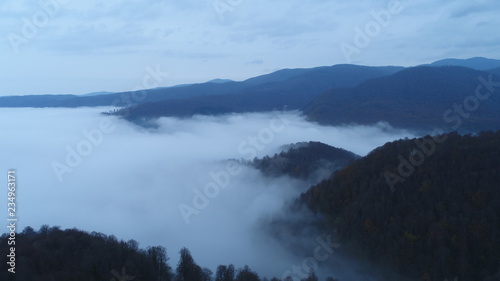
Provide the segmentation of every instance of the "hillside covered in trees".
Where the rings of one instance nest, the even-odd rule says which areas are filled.
[[[310,182],[320,181],[335,171],[342,168],[361,157],[349,151],[331,146],[318,142],[304,142],[285,146],[285,150],[271,157],[267,156],[259,159],[254,159],[250,164],[261,171],[267,176],[273,176],[273,177],[286,175],[295,178]]]
[[[22,232],[16,235],[16,260],[15,274],[7,271],[8,265],[6,255],[2,256],[0,270],[0,281],[53,281],[65,280],[78,281],[101,281],[105,280],[122,281],[130,280],[141,281],[264,281],[269,279],[262,278],[247,266],[237,269],[231,264],[218,266],[215,273],[211,270],[198,265],[187,248],[180,249],[180,258],[175,268],[170,267],[166,248],[160,246],[150,247],[141,250],[135,240],[120,241],[112,235],[108,236],[97,232],[88,233],[77,229],[69,229],[63,230],[58,227],[51,227],[44,225],[37,231],[30,227],[26,227]],[[9,253],[8,234],[0,236],[0,252]],[[303,281],[318,281],[316,274],[312,273]],[[282,281],[277,278],[272,278],[271,281]],[[326,281],[336,281],[332,277]],[[292,281],[291,277],[283,281]]]
[[[452,133],[433,138],[429,137],[394,141],[374,150],[370,154],[337,172],[330,178],[311,188],[298,199],[298,204],[305,204],[314,212],[321,215],[326,226],[336,234],[345,247],[362,259],[366,259],[380,266],[395,269],[400,273],[417,280],[434,281],[440,280],[483,281],[500,280],[500,131],[480,133],[476,136]]]

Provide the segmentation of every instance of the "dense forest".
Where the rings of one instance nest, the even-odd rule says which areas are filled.
[[[141,250],[135,240],[120,241],[116,237],[95,232],[89,233],[76,229],[69,229],[63,230],[58,227],[51,227],[44,225],[37,231],[30,227],[26,227],[22,232],[16,235],[16,269],[14,274],[7,271],[8,267],[6,255],[2,256],[0,280],[27,281],[60,281],[64,280],[79,281],[124,281],[128,280],[143,281],[268,281],[268,278],[262,278],[247,266],[237,269],[232,264],[217,266],[215,273],[211,270],[198,265],[187,248],[181,249],[179,253],[179,261],[174,270],[168,263],[169,259],[166,249],[161,246],[150,247]],[[8,234],[0,236],[0,252],[8,254]],[[316,273],[311,272],[310,276],[302,281],[317,281]],[[291,278],[286,278],[283,281],[296,281]],[[277,278],[273,278],[269,281],[281,281]],[[337,280],[329,277],[327,281]]]
[[[278,153],[271,157],[267,156],[259,159],[257,158],[250,162],[251,165],[263,172],[266,176],[270,176],[274,177],[286,175],[295,178],[314,183],[327,177],[333,172],[347,165],[361,157],[349,151],[331,146],[318,142],[309,142],[307,143],[299,143],[286,146],[284,151]]]
[[[429,137],[394,141],[374,150],[370,154],[339,171],[303,194],[296,204],[305,204],[316,213],[321,215],[325,224],[351,252],[361,259],[367,260],[379,266],[394,269],[406,276],[425,281],[436,280],[485,281],[500,281],[500,131],[490,132],[473,135],[446,134],[433,138]]]

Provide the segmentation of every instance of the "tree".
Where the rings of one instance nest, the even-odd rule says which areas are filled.
[[[203,268],[201,273],[202,277],[202,280],[205,281],[212,281],[212,277],[213,273],[210,269],[206,268]]]
[[[202,269],[195,263],[191,255],[190,251],[186,248],[182,248],[180,251],[180,259],[176,269],[176,281],[204,281]]]
[[[219,265],[217,268],[217,270],[215,276],[215,281],[234,281],[235,277],[235,269],[233,265],[232,264],[228,266],[223,265]]]
[[[313,271],[312,270],[309,274],[309,276],[304,280],[309,281],[318,281],[318,278],[315,272]]]
[[[151,263],[156,267],[157,273],[157,280],[172,280],[172,271],[171,267],[167,263],[169,258],[168,258],[165,247],[159,246],[154,247],[150,247],[146,250]]]
[[[258,275],[254,272],[246,265],[245,264],[244,268],[238,270],[238,273],[236,277],[236,281],[260,281],[260,279]]]

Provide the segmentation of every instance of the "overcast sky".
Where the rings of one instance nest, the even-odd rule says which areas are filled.
[[[84,1],[70,0],[5,0],[0,3],[0,58],[1,62],[0,95],[37,94],[80,94],[97,91],[125,91],[140,87],[149,67],[169,74],[163,76],[158,86],[166,86],[183,83],[200,82],[216,78],[240,80],[281,69],[350,63],[369,65],[400,65],[407,66],[431,62],[446,57],[467,58],[477,56],[500,58],[500,35],[497,30],[500,25],[500,2],[496,0],[440,0],[400,1],[400,5],[388,10],[389,1],[383,0],[199,0],[110,0],[106,1],[88,0]],[[368,42],[355,43],[356,28],[369,31]],[[391,19],[382,16],[382,23],[373,25],[374,13],[387,9]],[[356,48],[356,52],[347,57],[341,49],[342,44]],[[44,9],[39,3],[50,3]]]

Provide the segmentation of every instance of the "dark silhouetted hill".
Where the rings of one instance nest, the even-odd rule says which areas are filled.
[[[140,249],[137,242],[133,240],[126,242],[117,240],[116,237],[94,232],[89,233],[76,229],[70,229],[62,230],[58,227],[49,227],[45,225],[37,231],[28,226],[14,237],[15,244],[9,245],[7,241],[12,241],[7,234],[0,236],[0,249],[3,253],[0,277],[1,281],[50,281],[54,280],[95,281],[105,281],[109,280],[122,281],[130,280],[141,281],[210,281],[214,280],[229,281],[262,281],[261,277],[247,266],[236,269],[232,264],[218,266],[215,272],[209,269],[198,265],[187,248],[182,248],[179,253],[180,257],[174,271],[168,264],[169,259],[165,248],[158,246]],[[10,267],[7,255],[15,256],[15,263],[14,274],[8,271]],[[299,281],[317,281],[313,272],[308,278],[303,278]],[[12,255],[10,247],[15,248]],[[270,280],[282,281],[274,278]]]
[[[0,249],[2,253],[0,280],[35,281],[60,280],[76,280],[87,281],[110,280],[125,273],[136,280],[172,280],[173,274],[168,262],[168,258],[165,248],[160,246],[148,248],[144,250],[138,248],[138,243],[133,240],[126,242],[117,240],[116,237],[94,232],[89,233],[75,229],[62,230],[57,227],[42,226],[38,232],[28,227],[15,236],[15,245],[8,245],[8,237],[6,233],[0,237]],[[15,247],[15,274],[8,272],[7,256],[10,252],[10,247]]]
[[[307,205],[312,210],[323,217],[324,224],[334,231],[344,248],[354,253],[360,258],[365,258],[378,265],[393,269],[416,280],[436,280],[491,281],[500,279],[500,197],[500,132],[482,132],[477,136],[466,135],[462,136],[452,133],[438,137],[440,144],[434,142],[434,149],[430,137],[418,139],[394,141],[374,150],[370,154],[337,172],[332,177],[309,189],[298,201]],[[388,172],[403,177],[392,192],[386,179]],[[418,165],[409,163],[422,160],[416,155],[423,155],[424,161]],[[426,143],[422,152],[418,143]],[[405,166],[398,171],[400,165]]]
[[[318,142],[305,142],[287,146],[284,151],[271,157],[267,156],[263,158],[251,160],[251,165],[263,172],[267,176],[277,177],[285,175],[310,182],[315,183],[330,176],[334,171],[338,170],[360,158],[361,157],[349,151],[331,146]]]

